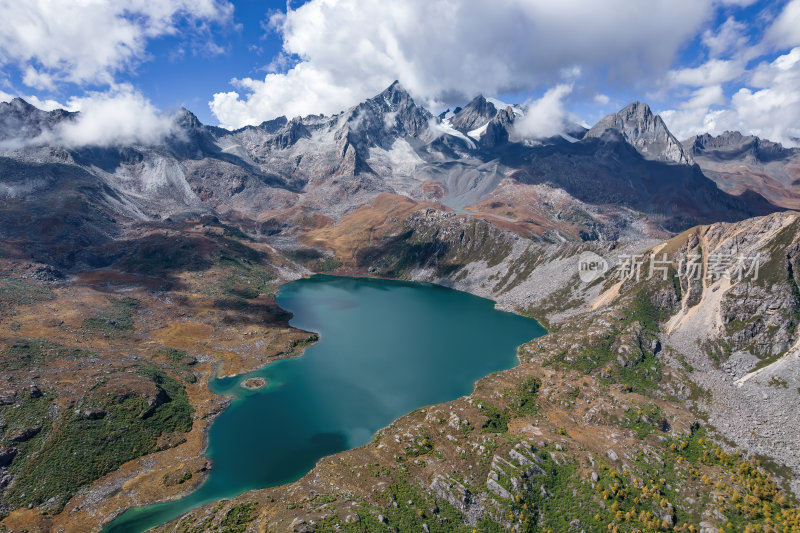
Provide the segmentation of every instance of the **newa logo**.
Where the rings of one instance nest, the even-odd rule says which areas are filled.
[[[590,283],[601,277],[608,269],[608,263],[602,256],[590,251],[585,251],[579,256],[578,271],[580,279],[585,283]]]

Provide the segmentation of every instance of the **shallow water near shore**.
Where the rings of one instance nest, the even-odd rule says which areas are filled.
[[[177,517],[195,507],[255,489],[281,485],[301,478],[324,456],[367,444],[378,429],[422,406],[451,400],[470,393],[476,380],[496,371],[515,366],[517,346],[545,333],[543,327],[531,319],[495,310],[493,302],[476,296],[428,284],[319,275],[282,285],[276,299],[280,306],[295,314],[290,325],[320,334],[320,341],[306,349],[304,356],[280,360],[248,375],[213,380],[210,385],[212,392],[232,397],[232,404],[211,424],[207,454],[215,464],[208,478],[198,490],[180,500],[129,510],[102,531],[109,533],[138,533]],[[253,376],[267,379],[266,388],[245,390],[240,383]]]

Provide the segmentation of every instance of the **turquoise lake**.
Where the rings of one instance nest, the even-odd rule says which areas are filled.
[[[366,444],[377,430],[421,406],[452,400],[470,393],[476,380],[493,372],[517,365],[516,347],[546,332],[532,319],[495,310],[493,302],[476,296],[428,284],[317,275],[282,286],[276,298],[280,306],[295,314],[290,325],[320,334],[320,341],[306,349],[302,357],[280,360],[248,375],[213,380],[210,385],[213,392],[232,397],[232,404],[211,424],[207,454],[215,465],[202,487],[181,500],[129,510],[103,530],[107,533],[138,533],[177,517],[195,507],[251,490],[289,483],[302,477],[324,456]],[[267,387],[252,392],[241,387],[241,382],[250,377],[264,377],[269,381]]]

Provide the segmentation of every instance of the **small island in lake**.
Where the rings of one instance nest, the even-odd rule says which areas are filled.
[[[246,389],[255,390],[264,388],[267,384],[267,379],[260,377],[252,377],[254,378],[249,378],[243,381],[241,385]]]

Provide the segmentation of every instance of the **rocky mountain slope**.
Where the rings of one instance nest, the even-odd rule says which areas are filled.
[[[617,113],[606,116],[586,133],[586,138],[621,138],[638,150],[645,158],[653,160],[687,165],[693,162],[690,156],[685,153],[680,142],[670,133],[660,116],[654,115],[647,104],[636,102],[626,107]]]
[[[536,529],[591,531],[632,529],[694,531],[764,529],[771,523],[797,524],[798,435],[790,420],[800,404],[797,347],[797,256],[800,218],[792,212],[738,222],[697,227],[663,242],[613,243],[594,242],[554,243],[531,239],[472,216],[387,194],[341,218],[338,224],[305,230],[296,248],[281,253],[210,217],[176,226],[173,220],[138,227],[139,237],[126,243],[113,267],[86,272],[72,282],[59,281],[50,270],[6,262],[1,295],[14,305],[13,313],[0,321],[6,360],[14,362],[7,403],[22,413],[58,398],[57,408],[29,413],[42,435],[20,444],[3,441],[9,485],[29,472],[33,450],[45,449],[49,461],[58,457],[47,439],[78,402],[88,400],[81,424],[105,425],[118,416],[93,393],[85,399],[78,383],[103,383],[101,390],[148,399],[148,369],[132,375],[126,369],[155,367],[185,388],[196,413],[192,430],[167,428],[153,453],[114,468],[80,491],[33,501],[33,509],[15,509],[2,523],[15,529],[79,531],[130,506],[184,493],[203,480],[207,467],[201,455],[203,429],[220,406],[204,385],[215,368],[234,373],[286,355],[310,334],[290,329],[268,296],[276,284],[309,268],[351,275],[373,275],[435,282],[496,299],[502,308],[535,316],[548,326],[549,334],[521,348],[519,367],[482,379],[471,396],[414,412],[381,431],[371,445],[327,458],[297,484],[255,492],[193,511],[164,530],[203,530],[235,524],[248,531],[411,530],[425,526],[432,531]],[[762,254],[758,277],[714,276],[716,260],[730,252],[748,257]],[[591,283],[581,282],[578,273],[580,255],[590,250],[608,259],[610,271]],[[625,257],[640,255],[642,278],[624,277]],[[39,317],[54,309],[64,321],[42,324]],[[32,425],[14,418],[6,437]],[[29,397],[29,383],[35,385],[46,400]],[[83,382],[63,377],[82,372]],[[699,278],[686,264],[699,264]],[[651,264],[658,274],[646,280]],[[74,349],[92,349],[85,357]]]
[[[315,271],[428,281],[492,298],[504,309],[537,317],[551,333],[521,348],[519,367],[482,379],[471,396],[413,413],[380,432],[371,445],[326,459],[299,482],[201,508],[168,527],[179,530],[417,530],[646,531],[791,530],[799,524],[796,503],[800,435],[790,421],[800,405],[796,325],[800,317],[798,218],[755,180],[733,192],[724,176],[707,177],[709,160],[747,160],[764,168],[790,168],[795,152],[758,140],[729,136],[679,143],[645,104],[633,104],[587,131],[546,139],[523,139],[514,127],[523,111],[479,96],[457,112],[433,116],[396,83],[380,94],[334,116],[282,117],[233,132],[203,125],[187,110],[178,114],[172,135],[155,145],[70,148],[40,143],[43,134],[77,114],[40,111],[20,100],[0,105],[0,489],[0,523],[10,531],[92,531],[124,509],[186,494],[205,479],[204,431],[225,402],[208,391],[208,379],[258,367],[276,358],[298,355],[314,335],[290,327],[271,295],[281,283]],[[607,258],[610,272],[590,283],[581,282],[577,267],[584,251]],[[712,275],[727,260],[760,258],[759,278]],[[665,277],[622,278],[632,257]],[[110,448],[102,444],[110,434],[136,447]],[[794,184],[781,177],[784,192]]]
[[[737,132],[726,132],[716,137],[706,134],[693,137],[683,142],[684,149],[691,154],[706,175],[712,179],[724,190],[733,194],[741,194],[745,189],[757,192],[776,205],[796,210],[800,205],[800,149],[794,148],[786,148],[779,144],[753,136],[744,136]]]
[[[19,99],[0,106],[0,177],[0,197],[6,253],[24,255],[68,269],[100,265],[86,255],[83,249],[106,242],[132,223],[165,219],[185,213],[214,213],[250,223],[255,234],[291,233],[310,213],[334,221],[385,192],[439,203],[457,210],[467,209],[478,217],[509,222],[550,241],[662,237],[698,224],[720,220],[732,221],[780,209],[752,191],[735,196],[721,190],[694,165],[660,120],[643,104],[634,104],[602,120],[577,143],[560,137],[533,142],[519,137],[514,127],[520,108],[499,109],[480,96],[450,118],[436,117],[415,103],[398,82],[384,92],[335,116],[282,117],[232,132],[202,125],[189,111],[179,113],[172,135],[157,145],[68,148],[40,145],[41,133],[64,120],[75,120],[74,113],[40,111]],[[559,210],[533,200],[556,190],[561,196]],[[43,228],[56,219],[71,231],[55,236]],[[509,185],[522,185],[519,199],[508,196]]]
[[[800,220],[796,214],[779,214],[735,224],[718,224],[697,228],[652,247],[643,255],[643,272],[662,268],[676,278],[625,276],[624,264],[613,265],[607,276],[587,285],[576,279],[580,253],[587,251],[587,243],[529,260],[522,283],[550,286],[550,291],[527,291],[531,311],[549,319],[550,334],[522,347],[519,367],[480,380],[470,396],[449,403],[420,409],[379,432],[370,445],[324,459],[303,479],[288,486],[250,492],[220,504],[200,508],[157,531],[215,527],[236,515],[249,530],[336,531],[424,530],[429,531],[572,531],[790,531],[800,526],[800,511],[790,493],[797,490],[799,438],[795,425],[786,424],[800,406],[797,337],[792,325],[797,319],[795,254]],[[472,259],[433,252],[444,246],[419,247],[427,239],[443,244],[452,231],[408,237],[409,244],[432,253],[414,258],[419,269],[406,264],[405,277],[439,281],[444,270],[455,287],[483,290],[501,300],[517,285],[498,278],[493,268],[510,260],[500,271],[514,272],[515,248],[499,238],[491,248],[477,245],[486,241],[467,219],[461,219],[465,253]],[[714,261],[732,249],[738,254],[762,253],[760,276],[716,276]],[[436,227],[459,226],[457,216],[435,224],[430,209],[408,215],[408,224]],[[377,268],[387,256],[366,251],[362,268]],[[696,252],[701,270],[699,279],[684,265]],[[549,282],[555,276],[561,283],[558,289]]]

